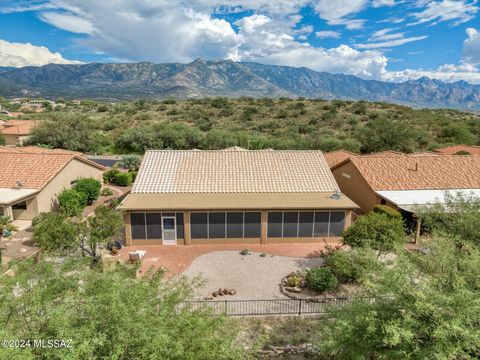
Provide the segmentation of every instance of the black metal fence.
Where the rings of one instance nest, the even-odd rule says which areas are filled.
[[[207,310],[213,315],[242,316],[277,315],[295,315],[318,314],[327,314],[330,306],[340,306],[351,301],[353,298],[343,297],[330,298],[310,300],[304,299],[278,299],[256,300],[211,300],[187,301],[182,303],[181,307],[196,310],[203,309]]]

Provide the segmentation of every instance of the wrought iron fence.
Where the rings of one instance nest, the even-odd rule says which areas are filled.
[[[353,298],[343,297],[331,298],[309,300],[305,299],[277,299],[255,300],[209,300],[187,301],[181,304],[181,308],[188,308],[192,310],[198,310],[203,309],[207,310],[213,315],[242,316],[277,315],[295,315],[318,314],[326,314],[331,306],[340,306],[350,302]]]

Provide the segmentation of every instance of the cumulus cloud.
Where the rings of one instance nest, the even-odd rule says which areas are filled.
[[[316,13],[330,25],[344,25],[349,29],[358,29],[362,27],[366,20],[355,19],[349,18],[349,16],[357,13],[364,9],[368,5],[368,0],[338,0],[334,1],[328,0],[317,0],[313,6]]]
[[[49,51],[49,49],[43,46],[36,46],[29,43],[21,43],[9,42],[4,40],[0,40],[0,66],[9,67],[40,66],[42,66],[50,63],[61,64],[77,64],[81,62],[68,60],[62,57],[61,53],[53,53]]]
[[[433,70],[413,69],[409,69],[393,72],[387,72],[383,74],[383,79],[387,81],[401,82],[416,79],[423,77],[427,77],[440,80],[446,82],[465,81],[472,84],[480,84],[480,69],[474,65],[464,63],[459,65],[447,64],[441,66]]]
[[[464,42],[463,49],[463,57],[464,61],[469,63],[476,64],[480,64],[480,33],[474,28],[467,28],[466,30],[467,38]]]

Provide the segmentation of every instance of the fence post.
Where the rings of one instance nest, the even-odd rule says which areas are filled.
[[[228,315],[228,313],[227,300],[224,300],[225,311],[225,315]]]
[[[299,306],[298,315],[301,315],[302,307],[302,299],[299,299]]]

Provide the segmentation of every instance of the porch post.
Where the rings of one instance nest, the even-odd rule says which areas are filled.
[[[131,228],[130,215],[128,211],[125,211],[124,214],[125,232],[125,244],[128,246],[132,245],[131,230]]]
[[[190,219],[190,213],[189,211],[185,211],[184,214],[184,244],[187,245],[191,245],[191,238]]]
[[[422,220],[420,216],[417,216],[416,219],[416,229],[415,233],[414,244],[417,244],[417,241],[420,235]]]
[[[268,219],[268,215],[267,211],[261,211],[261,244],[266,244],[267,242],[267,231]]]

